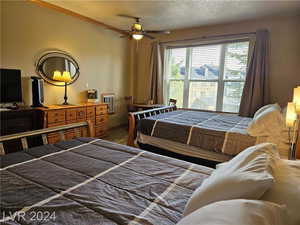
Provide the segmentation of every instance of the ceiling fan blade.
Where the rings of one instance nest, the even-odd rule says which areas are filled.
[[[151,39],[155,39],[156,38],[146,33],[143,33],[144,36]]]
[[[136,20],[140,20],[140,17],[137,17],[124,14],[118,14],[117,16],[121,17],[130,18]]]
[[[130,31],[126,30],[123,30],[124,34],[125,32],[126,34],[120,36],[120,38],[126,38],[131,36]]]
[[[168,30],[164,30],[160,31],[156,30],[158,31],[154,30],[146,30],[145,32],[149,33],[162,34],[170,34],[170,31]]]

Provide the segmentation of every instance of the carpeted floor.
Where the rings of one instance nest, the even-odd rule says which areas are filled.
[[[125,126],[121,126],[123,127],[118,127],[108,130],[108,135],[102,139],[126,145],[127,144],[128,132],[128,128]]]

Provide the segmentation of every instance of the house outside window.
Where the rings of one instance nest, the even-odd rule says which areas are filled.
[[[238,112],[246,76],[248,61],[249,47],[250,41],[243,40],[230,43],[204,45],[184,48],[172,48],[166,50],[165,73],[165,92],[166,100],[172,98],[177,99],[177,106],[180,108],[188,108],[215,111],[232,112]]]

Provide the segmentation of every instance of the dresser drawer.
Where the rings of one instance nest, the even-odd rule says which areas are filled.
[[[71,128],[73,129],[69,129],[65,132],[66,134],[66,136],[68,140],[74,138],[76,135],[77,133],[80,137],[81,135],[81,128]],[[72,124],[86,121],[84,120],[80,120],[82,121],[76,120],[71,120],[66,122],[68,123],[66,124]]]
[[[66,123],[67,124],[80,123],[76,120],[70,120],[66,121]]]
[[[78,109],[77,110],[77,118],[78,120],[82,119],[86,119],[86,108],[80,108]]]
[[[66,119],[67,121],[76,120],[77,118],[77,109],[69,109],[67,110],[66,111]]]
[[[49,144],[53,144],[55,143],[63,140],[61,137],[60,133],[56,132],[52,133],[51,133],[47,135],[48,141]],[[64,132],[64,137],[66,141],[66,133],[64,130],[63,134]]]
[[[97,125],[96,124],[96,123],[95,119],[87,119],[92,122],[93,126]]]
[[[99,125],[100,125],[107,122],[108,118],[108,116],[109,115],[106,114],[102,115],[96,116],[96,123],[94,124]]]
[[[72,129],[65,132],[65,138],[66,140],[70,140],[76,138],[76,134],[74,130],[75,129]]]
[[[98,115],[102,115],[107,113],[107,105],[103,105],[99,106],[96,106],[96,110],[95,114]]]
[[[86,114],[87,118],[94,118],[95,116],[95,107],[87,107],[87,109]]]
[[[80,130],[81,128],[81,133],[82,137],[88,137],[89,136],[89,132],[87,127],[81,127]]]
[[[48,124],[52,123],[61,122],[65,121],[65,110],[52,110],[54,111],[49,111],[48,114]]]
[[[87,127],[81,127],[77,128],[74,128],[70,129],[65,132],[66,134],[66,136],[68,140],[72,138],[76,137],[76,135],[79,135],[81,137],[87,137],[88,135],[88,131]],[[81,122],[85,122],[88,120],[84,119],[76,119],[78,120],[68,121],[67,120],[67,124],[72,124]],[[94,121],[91,122],[94,124]]]
[[[105,136],[106,132],[106,126],[104,125],[102,126],[96,126],[95,129],[95,136],[97,137],[101,137]]]
[[[45,112],[44,123],[44,127],[53,127],[82,122],[87,121],[91,121],[93,125],[97,137],[102,137],[106,134],[107,128],[106,126],[108,121],[108,112],[106,104],[83,104],[74,107],[62,106],[48,106],[50,107],[43,112]],[[78,136],[87,136],[89,131],[88,127],[81,127],[79,128],[74,128],[64,131],[64,139],[68,140]],[[54,132],[47,135],[50,143],[55,143],[61,140],[60,133],[58,132]]]
[[[53,144],[57,142],[61,141],[61,140],[60,136],[58,132],[53,132],[55,133],[50,133],[47,135],[48,139],[48,143],[51,144]],[[65,122],[55,122],[57,123],[52,123],[48,124],[48,127],[54,127],[61,126],[65,125]]]
[[[50,144],[54,144],[60,141],[60,137],[59,134],[49,134],[48,137],[48,143]]]
[[[67,124],[63,121],[64,122],[57,122],[48,124],[48,127],[55,127],[64,125]]]

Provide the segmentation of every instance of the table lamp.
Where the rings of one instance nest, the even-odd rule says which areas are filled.
[[[293,102],[289,102],[287,107],[286,120],[286,126],[293,131],[293,136],[291,142],[291,147],[289,157],[289,159],[295,160],[296,158],[296,146],[298,139],[299,122],[300,122],[299,116],[300,114],[300,86],[296,87],[298,88],[294,88],[294,91]]]
[[[53,80],[60,81],[60,82],[64,82],[65,84],[65,88],[64,103],[61,105],[69,105],[69,103],[67,101],[68,97],[67,96],[67,85],[72,79],[71,80],[70,72],[68,71],[64,71],[62,75],[61,72],[56,70],[55,72],[54,70],[53,76]]]

